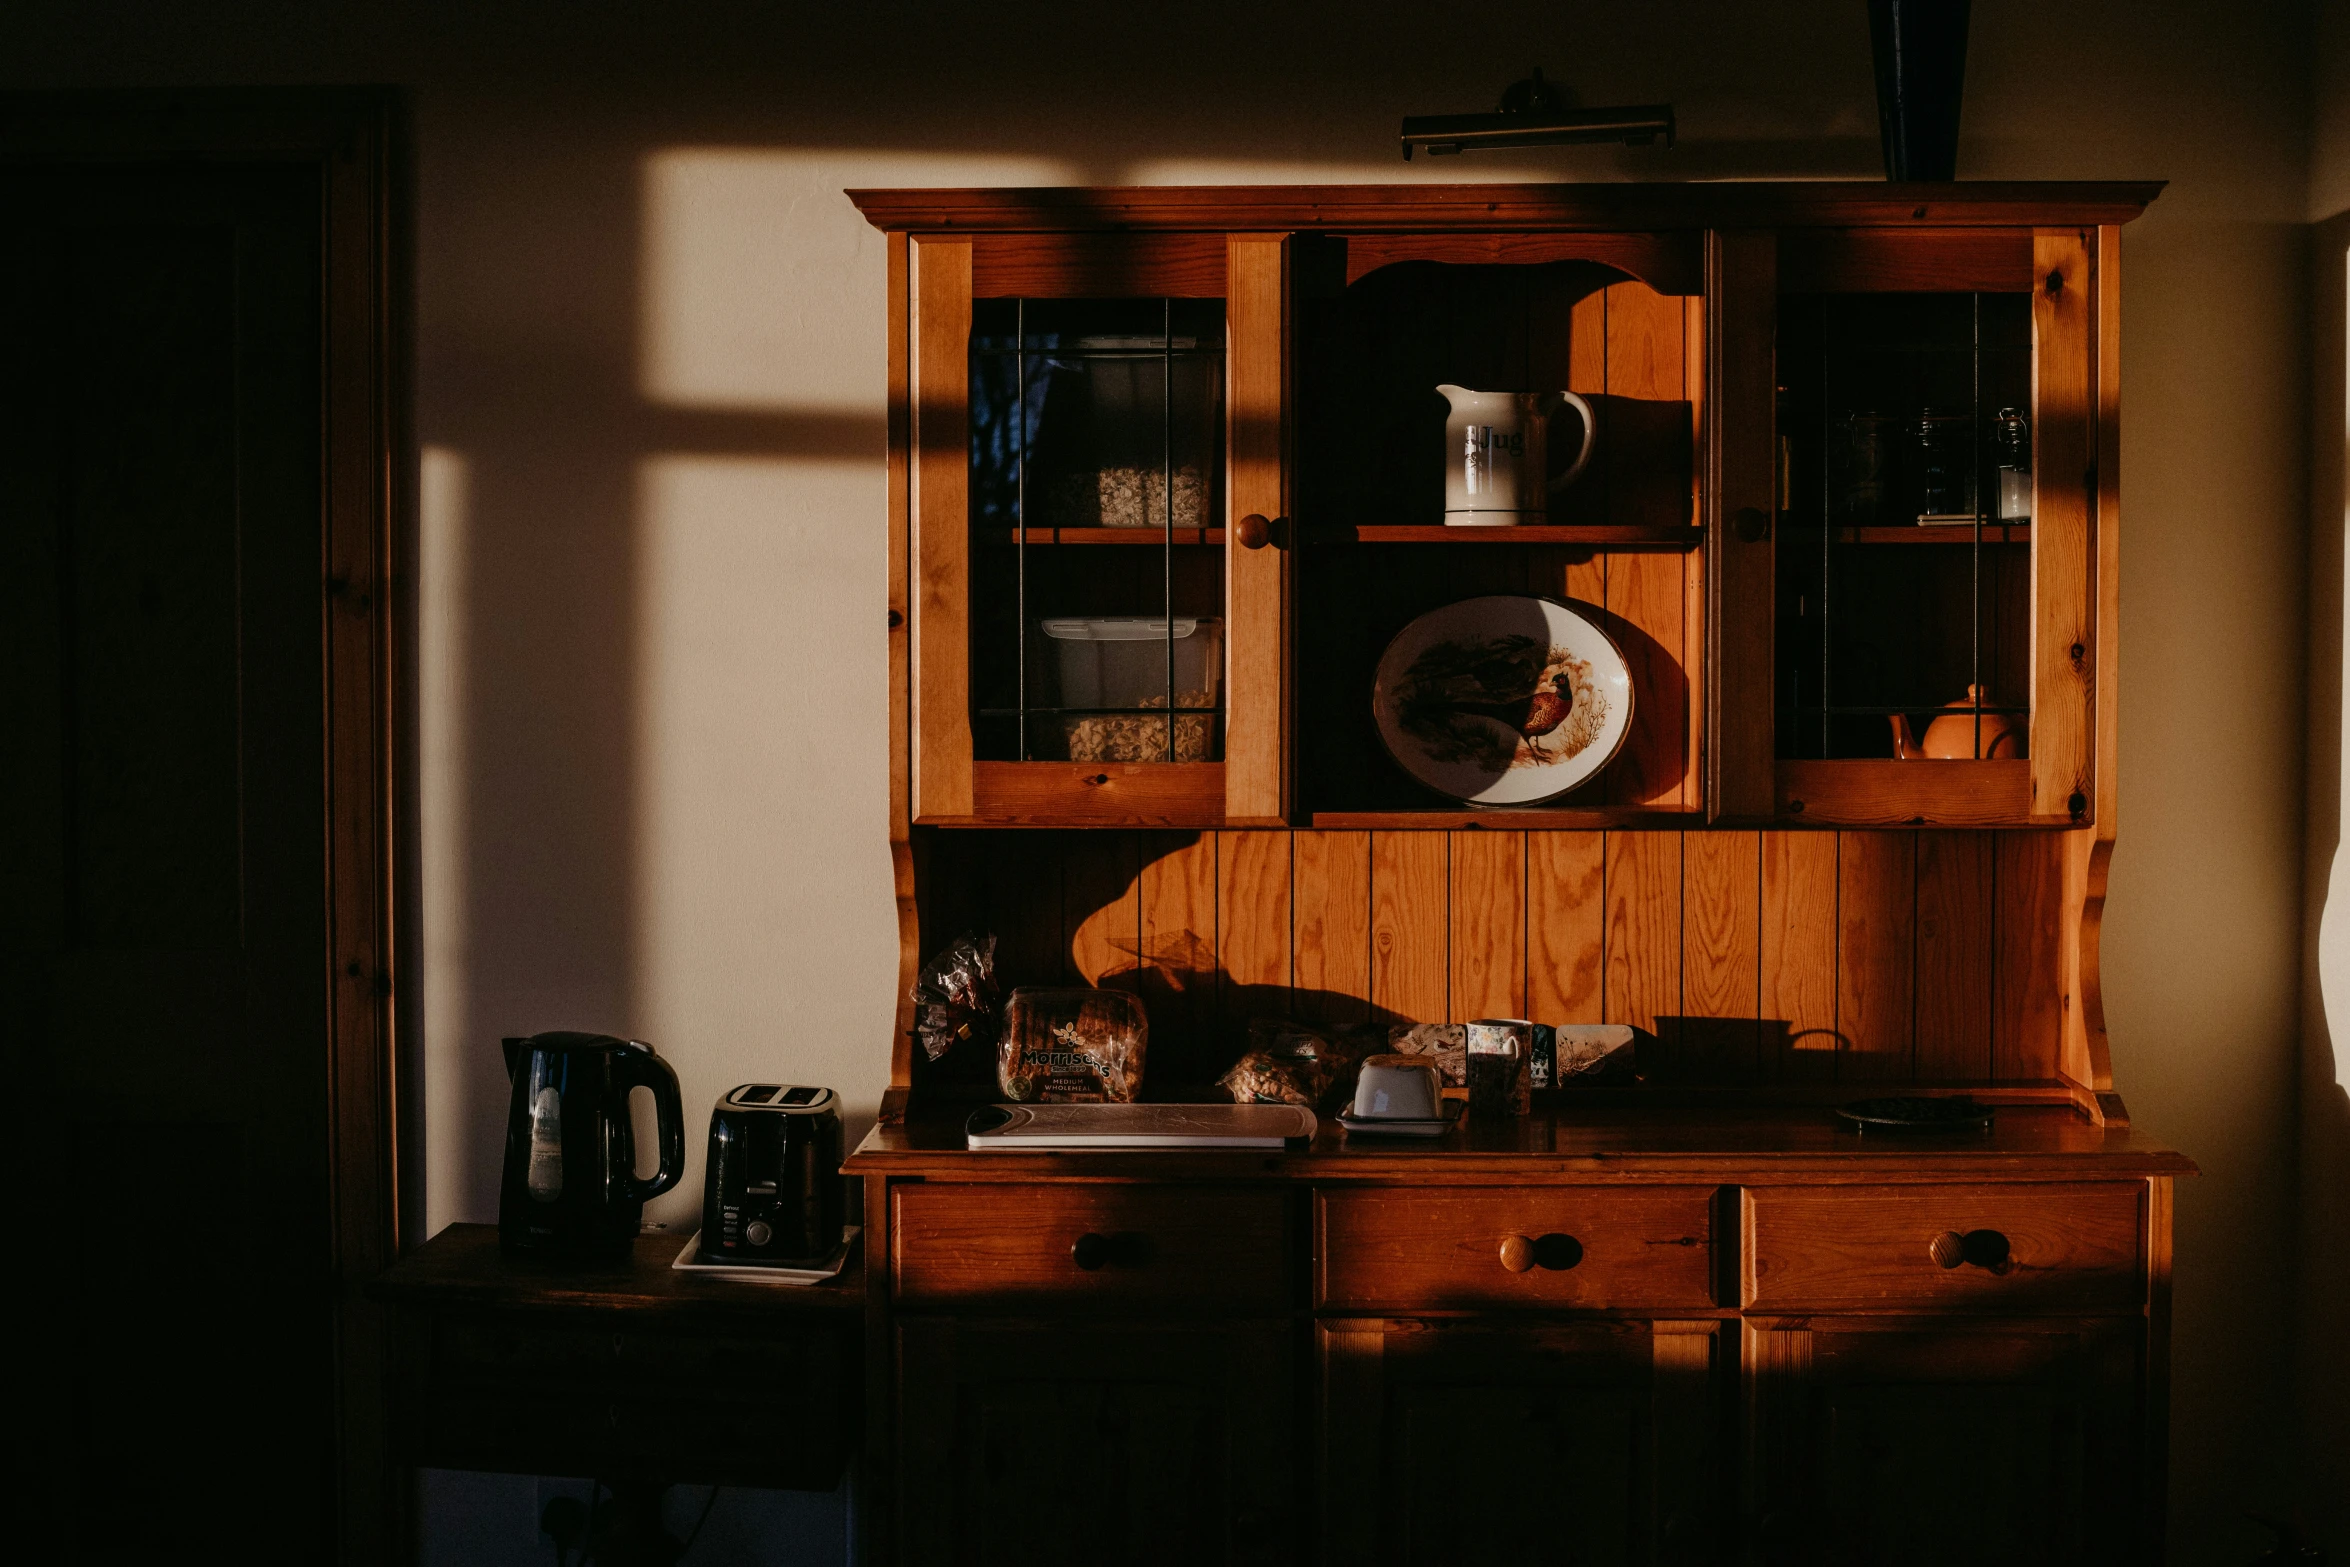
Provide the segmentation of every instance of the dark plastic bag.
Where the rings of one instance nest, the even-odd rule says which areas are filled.
[[[1001,1033],[1001,1008],[994,959],[996,937],[966,933],[957,937],[925,964],[910,994],[917,1004],[916,1029],[927,1058],[934,1062],[968,1039],[983,1049],[992,1047]]]

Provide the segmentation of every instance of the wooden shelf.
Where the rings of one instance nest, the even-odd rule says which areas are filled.
[[[1974,529],[1961,526],[1910,526],[1847,527],[1835,530],[1836,542],[1850,544],[1888,544],[1966,546],[1974,541]],[[1986,524],[1980,532],[1984,544],[2030,544],[2032,527],[2028,524]]]
[[[1318,830],[1496,830],[1575,830],[1682,827],[1704,821],[1703,809],[1674,806],[1572,806],[1508,808],[1478,808],[1462,806],[1382,811],[1318,811],[1311,814],[1311,826]]]
[[[1693,526],[1612,524],[1457,527],[1442,525],[1317,524],[1306,531],[1308,540],[1317,543],[1540,545],[1691,550],[1702,542],[1703,530]],[[1227,537],[1225,528],[1034,527],[988,530],[977,536],[983,545],[1006,548],[1016,544],[1158,547],[1170,542],[1177,545],[1222,545]],[[1906,535],[1933,530],[1887,528],[1840,531],[1841,540],[1854,543],[1853,534],[1867,535],[1858,542],[1965,542],[1965,538],[1880,540],[1879,535]],[[1985,529],[1986,542],[1997,542],[1991,535],[2004,530]]]
[[[1703,530],[1694,526],[1603,524],[1496,527],[1319,523],[1308,529],[1307,536],[1311,542],[1358,543],[1537,545],[1576,545],[1611,548],[1642,547],[1690,550],[1702,542]]]
[[[1177,545],[1222,545],[1225,540],[1225,528],[1178,527],[1171,530],[1158,527],[1098,527],[995,529],[979,534],[980,543],[1007,548],[1015,544],[1042,545],[1115,545],[1157,547],[1171,542]]]

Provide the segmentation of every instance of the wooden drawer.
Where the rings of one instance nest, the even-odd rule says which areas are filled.
[[[922,1184],[893,1187],[892,1248],[896,1301],[902,1307],[1031,1303],[1280,1312],[1292,1304],[1291,1195],[1281,1190],[1180,1186],[1035,1183]]]
[[[1744,1305],[1767,1310],[1933,1310],[1951,1308],[2028,1312],[2138,1309],[2144,1302],[2141,1231],[2143,1185],[2119,1183],[1750,1188],[1745,1195]]]
[[[1711,1187],[1523,1187],[1442,1189],[1342,1188],[1318,1192],[1317,1307],[1386,1312],[1497,1308],[1631,1308],[1706,1309],[1714,1304]]]

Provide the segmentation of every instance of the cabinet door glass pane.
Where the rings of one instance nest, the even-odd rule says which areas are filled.
[[[1788,293],[1779,300],[1780,529],[1778,555],[1777,729],[1779,754],[1788,758],[2022,757],[2029,704],[2031,318],[2029,295],[2018,293]]]
[[[1223,705],[1221,486],[1225,328],[1222,300],[980,300],[974,305],[971,362],[972,655],[975,746],[982,760],[1207,761],[1220,757]]]

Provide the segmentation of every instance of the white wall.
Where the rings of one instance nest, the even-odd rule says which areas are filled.
[[[425,1226],[494,1215],[502,1034],[570,1025],[642,1034],[678,1066],[692,1107],[754,1075],[831,1082],[867,1115],[886,1073],[894,959],[883,820],[882,247],[838,192],[847,184],[1878,175],[1863,8],[1824,0],[1573,8],[1500,0],[1465,19],[1400,4],[1204,4],[1146,12],[1076,4],[641,7],[517,0],[407,8],[18,0],[0,13],[0,81],[10,85],[394,81],[413,88],[418,156],[419,428],[424,447]],[[2170,178],[2172,189],[2126,237],[2123,815],[2104,945],[2117,1077],[2139,1121],[2204,1164],[2180,1195],[2173,1494],[2181,1561],[2241,1561],[2258,1538],[2235,1515],[2290,1503],[2293,1191],[2303,835],[2305,484],[2304,240],[2311,202],[2306,17],[2298,7],[1978,3],[1962,175]],[[1401,164],[1390,139],[1399,114],[1479,106],[1538,60],[1594,102],[1674,101],[1685,141],[1676,151],[1577,150]],[[700,1148],[662,1214],[689,1224]]]
[[[2309,1522],[2340,1549],[2350,1535],[2350,1076],[2350,998],[2350,859],[2338,852],[2350,781],[2342,766],[2350,654],[2343,635],[2346,553],[2346,409],[2350,409],[2350,118],[2350,2],[2326,0],[2315,9],[2311,159],[2307,216],[2310,221],[2310,312],[2309,759],[2305,848],[2304,1029],[2300,1078],[2297,1361],[2295,1367]]]

